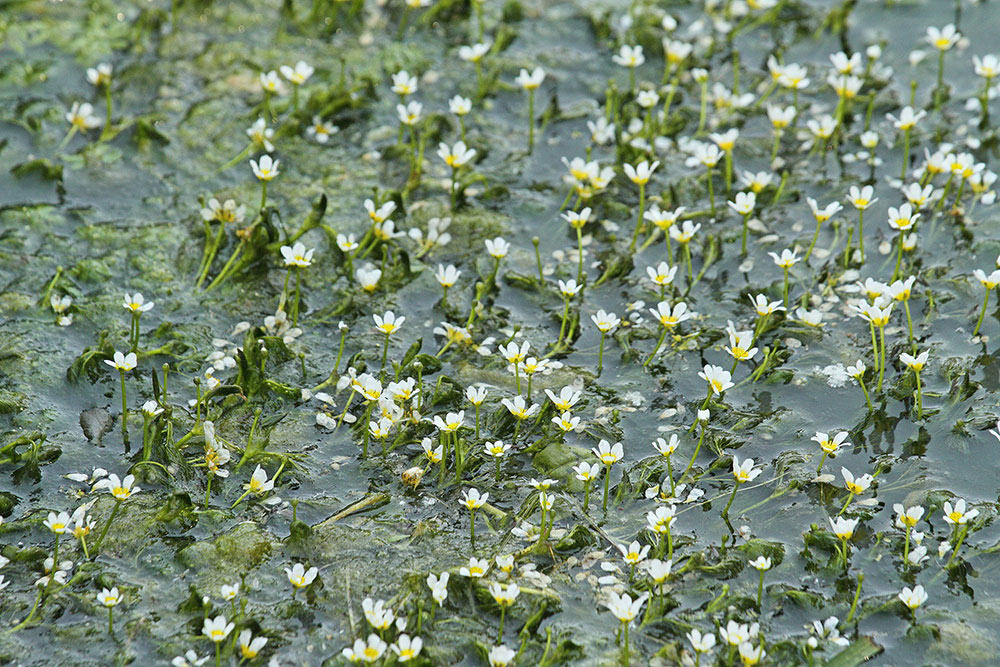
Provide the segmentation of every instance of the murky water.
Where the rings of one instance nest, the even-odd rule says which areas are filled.
[[[1,19],[0,78],[0,285],[0,423],[4,445],[28,433],[41,444],[37,468],[25,453],[0,463],[3,572],[2,623],[12,627],[28,615],[53,537],[41,523],[48,511],[73,511],[87,487],[63,476],[97,467],[136,474],[144,492],[126,503],[93,563],[64,537],[64,556],[75,560],[71,584],[47,601],[37,624],[0,637],[0,658],[13,664],[162,664],[190,648],[210,654],[201,626],[205,613],[233,615],[217,587],[242,581],[248,603],[241,625],[269,638],[262,655],[283,664],[331,664],[365,627],[359,603],[367,596],[429,610],[425,575],[522,548],[509,520],[477,518],[478,547],[471,549],[458,485],[437,486],[435,468],[415,492],[399,481],[400,472],[423,461],[419,442],[434,427],[420,424],[389,455],[358,459],[360,432],[315,426],[319,402],[295,397],[326,380],[338,355],[340,320],[351,327],[343,357],[379,369],[382,339],[371,331],[371,314],[391,309],[408,319],[389,351],[397,362],[415,339],[433,356],[443,344],[431,331],[442,319],[463,325],[475,294],[473,277],[493,270],[481,242],[501,234],[513,245],[475,338],[521,336],[540,352],[558,335],[563,304],[554,279],[575,277],[575,260],[557,258],[577,242],[557,210],[567,191],[560,157],[583,156],[610,77],[628,87],[604,30],[623,10],[616,1],[522,2],[523,19],[502,18],[502,3],[486,2],[487,29],[513,39],[485,65],[503,83],[468,119],[468,141],[481,155],[473,171],[485,179],[452,221],[452,242],[418,262],[413,243],[403,239],[410,271],[397,264],[370,296],[348,279],[330,238],[318,227],[302,237],[317,259],[305,273],[300,336],[283,349],[275,339],[266,377],[293,389],[217,399],[211,410],[220,436],[242,452],[259,408],[254,444],[290,458],[276,490],[282,504],[234,503],[256,462],[273,474],[281,457],[261,455],[215,486],[209,509],[203,507],[205,472],[174,452],[155,452],[168,471],[139,461],[142,402],[153,398],[152,371],[169,362],[176,440],[194,423],[186,408],[219,337],[242,346],[233,326],[274,315],[286,278],[275,251],[211,292],[193,288],[204,240],[199,198],[233,198],[255,211],[261,191],[245,163],[216,171],[246,146],[244,130],[263,111],[256,73],[304,58],[318,69],[302,96],[305,120],[321,108],[341,130],[325,146],[309,140],[289,117],[288,96],[275,101],[281,175],[268,190],[277,242],[295,231],[322,194],[328,199],[323,223],[337,232],[365,235],[364,198],[404,187],[408,168],[395,147],[397,120],[388,75],[402,68],[422,74],[418,98],[443,130],[428,141],[424,181],[407,195],[396,225],[406,230],[448,213],[447,171],[433,154],[437,140],[455,140],[447,99],[476,91],[472,67],[455,56],[474,30],[475,19],[418,24],[399,41],[383,10],[370,4],[363,24],[330,29],[282,14],[280,4],[182,2],[171,25],[168,3],[13,3]],[[834,2],[786,2],[787,19],[737,36],[742,89],[758,90],[769,52],[811,67],[816,92],[830,52],[883,44],[882,63],[895,70],[874,104],[873,127],[882,136],[875,182],[881,198],[866,214],[866,266],[846,275],[837,256],[817,256],[792,270],[793,295],[807,287],[829,313],[824,332],[785,322],[766,334],[783,349],[779,368],[727,392],[698,463],[703,502],[681,505],[675,531],[677,558],[698,557],[667,585],[669,612],[632,631],[633,664],[674,664],[688,628],[760,620],[773,664],[801,663],[806,622],[849,614],[858,572],[865,574],[860,604],[844,635],[884,647],[877,664],[995,664],[998,614],[995,441],[986,431],[996,420],[998,317],[990,304],[980,341],[971,338],[982,290],[967,280],[972,268],[990,268],[1000,249],[994,209],[977,206],[961,224],[943,213],[921,223],[919,250],[906,260],[919,285],[910,303],[918,345],[932,354],[922,378],[925,420],[912,419],[912,375],[889,365],[886,398],[870,413],[854,381],[839,384],[822,369],[872,358],[866,323],[848,316],[840,283],[892,274],[895,252],[878,253],[880,241],[896,242],[884,223],[901,157],[890,121],[916,81],[915,104],[927,108],[937,70],[934,53],[914,67],[907,60],[928,26],[955,21],[969,43],[947,54],[952,101],[914,134],[913,155],[971,134],[983,140],[973,154],[990,165],[997,142],[962,105],[980,89],[970,56],[990,52],[1000,17],[995,3],[858,2],[843,34],[820,29]],[[531,392],[582,382],[585,431],[558,438],[523,437],[496,484],[491,461],[476,461],[465,474],[502,511],[538,522],[532,477],[557,476],[556,527],[579,540],[523,559],[552,579],[544,593],[525,593],[507,617],[506,644],[524,649],[519,664],[540,664],[551,632],[548,660],[564,664],[612,664],[617,623],[597,602],[598,551],[636,538],[652,505],[642,494],[666,469],[648,442],[675,431],[683,442],[674,466],[688,458],[695,440],[685,432],[706,389],[697,373],[704,363],[731,364],[722,347],[727,319],[752,328],[747,293],[781,299],[781,273],[766,252],[808,245],[813,225],[805,197],[843,201],[847,188],[872,178],[867,164],[843,160],[857,140],[821,156],[793,150],[790,137],[782,154],[790,177],[778,201],[762,209],[747,259],[735,252],[738,221],[719,200],[719,220],[702,219],[706,233],[730,240],[686,298],[701,316],[690,337],[645,368],[608,337],[601,378],[594,377],[599,339],[589,314],[641,299],[654,306],[644,270],[665,258],[662,240],[635,255],[635,270],[587,288],[580,334],[553,375],[536,378]],[[817,431],[849,430],[852,447],[826,466],[878,473],[876,503],[851,509],[863,519],[846,574],[804,535],[839,511],[844,495],[814,481],[819,449],[809,439]],[[926,506],[934,544],[949,535],[939,505],[951,494],[968,499],[983,513],[956,569],[936,562],[901,576],[893,503]],[[487,594],[454,574],[447,605],[422,635],[432,664],[483,664],[476,648],[494,644],[498,613]],[[490,384],[482,422],[491,437],[512,438],[514,425],[498,401],[516,391],[505,362],[466,350],[442,355],[443,366],[423,379],[431,415],[469,407],[451,387]],[[73,382],[66,372],[87,348],[126,349],[129,323],[120,300],[138,290],[157,305],[142,317],[142,349],[165,348],[128,376],[131,453],[122,451],[119,378],[98,359]],[[720,512],[733,485],[726,457],[712,463],[713,445],[764,463],[766,473],[738,493],[730,517],[783,554],[767,577],[764,609],[756,612],[757,571],[745,565],[762,543],[733,547]],[[620,175],[600,206],[585,262],[589,284],[624,250],[635,216],[635,192]],[[85,69],[103,60],[114,64],[114,116],[122,131],[106,142],[77,136],[61,146],[71,102],[90,99],[103,117],[103,101],[85,78]],[[582,514],[580,486],[567,468],[602,438],[625,443],[625,461],[613,471],[613,509]],[[663,153],[656,193],[698,212],[710,207],[703,183],[674,146]],[[718,127],[740,126],[736,170],[768,170],[772,128],[760,114],[735,116]],[[527,156],[525,95],[510,84],[519,68],[538,65],[549,75],[535,100],[542,123]],[[901,585],[923,584],[931,598],[914,627],[893,601]],[[283,568],[296,560],[320,567],[320,583],[292,600]],[[698,124],[698,86],[686,84],[673,100],[686,137]],[[126,592],[110,637],[94,593],[113,584]],[[455,263],[464,273],[443,307],[433,268]],[[59,327],[43,295],[71,295],[73,325]],[[850,209],[838,230],[825,224],[816,248],[842,253]],[[906,349],[906,323],[895,316],[886,333],[890,360]],[[91,411],[110,428],[97,443],[85,438],[80,413]],[[638,326],[626,338],[645,362],[656,331]],[[731,58],[720,51],[709,61],[713,80],[732,85]],[[329,517],[375,492],[388,499],[334,523]],[[827,89],[802,96],[815,112],[832,113],[837,98]],[[689,30],[701,3],[661,3]],[[528,284],[536,272],[532,236],[551,275],[545,290]],[[658,82],[663,64],[651,56],[639,79]],[[210,274],[217,274],[237,243],[230,233]],[[92,509],[101,526],[113,505],[105,494]],[[597,147],[591,157],[613,165],[615,149]],[[693,251],[697,272],[706,249]]]

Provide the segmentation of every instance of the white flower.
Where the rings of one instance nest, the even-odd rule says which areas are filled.
[[[263,91],[270,94],[278,93],[279,95],[283,90],[282,83],[277,71],[272,70],[267,72],[261,72],[259,75],[259,83]]]
[[[302,563],[294,563],[291,568],[285,568],[286,575],[289,581],[295,589],[298,589],[306,587],[313,583],[318,573],[318,568],[310,567],[307,571]]]
[[[391,311],[387,311],[383,315],[373,314],[373,319],[375,323],[375,328],[381,332],[387,335],[394,333],[400,329],[406,318],[402,316],[398,317]]]
[[[484,559],[478,559],[474,557],[470,557],[468,567],[461,567],[458,573],[462,576],[474,578],[480,578],[484,576],[489,567],[489,562]]]
[[[460,59],[467,62],[478,62],[488,53],[492,45],[492,42],[481,42],[468,46],[464,45],[459,47],[458,54]]]
[[[254,175],[260,180],[266,182],[273,180],[280,173],[278,169],[280,160],[272,160],[271,155],[262,155],[258,161],[251,159],[250,164]]]
[[[712,633],[706,633],[702,634],[698,629],[693,629],[685,635],[692,646],[692,649],[697,653],[706,653],[712,651],[716,643],[716,636]]]
[[[449,109],[451,113],[460,116],[464,116],[471,112],[472,106],[471,99],[457,95],[449,99]]]
[[[913,356],[906,353],[900,353],[900,361],[910,369],[918,372],[922,370],[928,359],[929,352],[925,350],[916,356]]]
[[[382,274],[381,270],[371,265],[367,265],[356,270],[355,274],[355,278],[365,291],[371,292],[376,289]]]
[[[356,639],[352,647],[344,648],[342,652],[343,657],[352,663],[360,662],[369,663],[373,663],[383,656],[388,645],[376,634],[372,633],[368,636],[367,641],[360,638]]]
[[[841,471],[847,490],[853,494],[864,494],[875,479],[869,474],[865,474],[856,478],[846,467],[842,467]]]
[[[89,103],[84,103],[74,102],[69,112],[65,114],[65,120],[78,130],[84,132],[92,128],[100,127],[103,123],[102,119],[95,114],[93,106]]]
[[[456,169],[465,165],[476,155],[476,150],[467,147],[463,141],[458,141],[451,147],[444,143],[440,143],[437,154],[449,167]]]
[[[613,445],[606,440],[602,439],[595,448],[591,450],[593,453],[604,465],[609,466],[621,460],[624,456],[622,443],[618,442]]]
[[[926,115],[926,111],[922,110],[916,111],[910,106],[905,106],[900,110],[900,114],[898,118],[889,113],[885,116],[894,123],[894,127],[903,131],[907,131],[913,129]]]
[[[507,667],[511,665],[517,654],[512,650],[503,645],[499,645],[491,648],[488,655],[488,659],[490,667]]]
[[[264,118],[260,117],[245,131],[252,143],[261,147],[267,152],[272,152],[276,149],[271,141],[274,135],[274,129],[268,127]]]
[[[758,468],[754,468],[754,460],[751,458],[746,459],[742,462],[734,455],[732,459],[732,473],[737,483],[743,483],[752,481],[761,474],[762,469]]]
[[[302,268],[310,266],[315,249],[307,249],[301,242],[297,242],[292,246],[281,246],[280,250],[283,257],[285,266],[292,267],[292,266]]]
[[[311,77],[314,72],[314,68],[304,61],[300,60],[292,67],[284,65],[279,68],[281,75],[291,83],[297,86],[302,84]]]
[[[928,600],[928,596],[922,585],[916,585],[912,590],[908,587],[904,587],[897,596],[899,600],[903,602],[910,610],[915,610]]]
[[[441,286],[447,288],[452,287],[458,280],[461,274],[461,272],[453,265],[444,266],[439,264],[435,272],[435,277]]]
[[[933,26],[929,26],[926,31],[926,41],[932,46],[940,51],[946,51],[952,48],[962,36],[958,33],[954,24],[947,24],[942,28],[938,28]]]
[[[396,642],[390,645],[391,650],[396,654],[399,662],[407,662],[419,655],[422,649],[422,639],[416,636],[412,637],[406,634],[401,634],[396,641]]]
[[[529,73],[527,69],[521,68],[519,73],[514,82],[524,89],[529,91],[537,89],[542,83],[546,76],[545,71],[540,67],[536,67]]]
[[[975,55],[973,57],[975,74],[987,80],[991,80],[1000,74],[1000,59],[997,55],[986,55],[981,58]]]
[[[612,56],[612,60],[617,64],[624,67],[635,68],[642,65],[645,61],[645,57],[643,53],[643,47],[639,45],[634,46],[622,45],[618,53]]]
[[[756,195],[753,191],[736,193],[735,201],[727,201],[728,206],[736,212],[742,215],[748,215],[754,211],[756,200]]]
[[[612,332],[616,328],[620,325],[621,321],[614,313],[608,313],[603,310],[599,310],[596,314],[592,315],[591,318],[598,330],[605,334]]]
[[[636,618],[642,606],[649,596],[645,594],[634,600],[626,593],[620,595],[612,591],[608,600],[604,604],[616,617],[620,621],[624,623],[629,623]]]
[[[960,498],[955,502],[954,507],[951,502],[945,502],[943,510],[944,514],[944,520],[951,525],[964,525],[979,515],[979,510],[975,509],[966,510],[966,501]]]
[[[501,237],[497,237],[493,239],[486,239],[484,243],[488,254],[497,260],[506,257],[511,245]]]
[[[781,107],[774,105],[768,105],[767,110],[768,119],[776,130],[782,130],[788,127],[794,119],[796,114],[795,106]]]
[[[698,375],[708,383],[712,393],[717,395],[721,394],[735,385],[731,381],[731,373],[716,365],[706,364],[703,370]]]
[[[767,253],[772,257],[775,264],[780,268],[787,269],[795,265],[800,259],[793,250],[785,249],[779,254],[772,252]]]
[[[462,503],[471,511],[482,507],[487,501],[489,496],[488,492],[481,493],[475,488],[471,488],[462,491]]]
[[[88,82],[97,87],[110,84],[112,75],[112,65],[105,63],[100,63],[94,67],[86,69],[86,75]]]
[[[202,634],[216,644],[225,640],[235,627],[234,623],[227,623],[226,617],[220,614],[213,619],[207,618],[204,620]]]
[[[129,293],[125,293],[123,301],[123,307],[131,312],[136,313],[147,312],[153,308],[154,304],[153,302],[146,302],[142,294],[138,292],[131,296]]]
[[[859,522],[858,520],[844,517],[838,517],[835,519],[829,519],[832,531],[840,540],[850,540]]]
[[[396,107],[397,115],[401,123],[408,126],[414,126],[421,118],[423,105],[417,101],[412,101],[404,105],[399,103]]]
[[[418,91],[418,85],[417,78],[410,75],[405,69],[391,75],[392,83],[391,90],[401,97],[405,97]]]

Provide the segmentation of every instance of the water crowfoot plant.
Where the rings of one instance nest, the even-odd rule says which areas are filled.
[[[104,588],[96,596],[96,600],[108,609],[108,634],[113,635],[113,609],[122,601],[117,586],[110,589]]]
[[[621,321],[615,313],[607,313],[602,309],[592,316],[592,320],[600,333],[600,340],[598,354],[597,375],[600,376],[603,369],[603,356],[606,336],[611,333],[620,325]]]
[[[273,160],[270,155],[262,155],[258,161],[250,159],[250,164],[253,172],[261,184],[261,199],[260,210],[263,211],[267,202],[267,184],[279,175],[278,167],[280,162],[279,160]]]
[[[619,441],[613,445],[606,440],[602,439],[595,448],[591,448],[593,453],[605,467],[604,489],[602,506],[602,510],[606,515],[609,493],[610,477],[611,467],[623,458],[624,454],[622,445]]]
[[[529,73],[527,69],[522,68],[515,80],[515,83],[528,93],[528,154],[533,153],[534,138],[535,112],[534,114],[535,93],[544,80],[546,75],[544,70],[540,67],[536,67]]]
[[[900,353],[900,361],[908,368],[913,371],[916,385],[915,389],[917,408],[917,420],[922,419],[922,397],[921,378],[920,373],[927,361],[929,355],[929,351],[925,351],[915,356],[904,353]]]
[[[634,166],[627,163],[623,165],[623,169],[626,175],[639,189],[639,207],[637,216],[636,227],[629,246],[629,253],[634,252],[637,240],[643,225],[645,209],[645,189],[655,171],[660,164],[657,160],[651,164],[647,161],[643,161]]]
[[[474,548],[475,544],[475,514],[476,510],[484,506],[489,496],[489,492],[480,493],[476,488],[470,488],[462,492],[462,504],[470,511],[470,543]]]
[[[301,243],[297,243],[293,246],[282,246],[280,250],[283,257],[284,264],[287,269],[283,290],[282,307],[287,300],[289,278],[294,269],[296,277],[295,290],[295,296],[290,309],[293,327],[297,327],[301,294],[301,283],[302,269],[311,265],[315,249],[308,249]]]
[[[728,518],[728,512],[732,505],[740,486],[744,483],[752,481],[761,474],[762,469],[758,468],[754,468],[754,460],[748,458],[742,462],[734,455],[732,458],[732,472],[734,480],[734,484],[733,491],[725,507],[722,512],[723,516]]]
[[[629,628],[633,620],[637,617],[642,606],[646,601],[649,595],[643,595],[633,600],[628,593],[620,594],[611,591],[609,599],[604,604],[621,623],[621,639],[623,662],[630,665],[629,653],[630,649],[629,642]]]
[[[980,282],[985,289],[984,299],[980,310],[980,314],[975,327],[971,336],[977,336],[983,322],[989,301],[989,298],[992,292],[1000,283],[1000,269],[995,270],[988,275],[980,269],[973,270],[974,277]]]
[[[109,530],[123,502],[141,491],[140,487],[134,485],[135,479],[133,475],[128,475],[122,479],[113,473],[94,484],[94,490],[107,489],[115,501],[110,514],[94,546],[94,555],[98,553]]]
[[[762,609],[762,597],[765,573],[773,566],[770,557],[760,556],[750,562],[751,566],[758,570],[759,575],[757,591],[757,605],[758,609]]]
[[[134,369],[137,364],[137,357],[135,353],[131,352],[126,355],[116,351],[112,360],[104,360],[106,364],[118,370],[120,378],[122,404],[121,419],[123,441],[125,446],[127,452],[129,447],[127,424],[128,408],[125,378],[125,373]]]

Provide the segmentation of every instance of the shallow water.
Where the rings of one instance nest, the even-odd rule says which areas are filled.
[[[54,3],[17,1],[0,22],[0,157],[0,304],[3,444],[30,432],[46,435],[37,479],[24,461],[2,463],[2,554],[10,559],[0,613],[10,627],[28,615],[52,536],[41,523],[48,511],[73,511],[86,487],[62,476],[100,466],[121,475],[138,461],[141,404],[152,397],[151,370],[168,363],[178,439],[194,421],[184,410],[210,354],[240,320],[259,325],[276,310],[286,276],[276,253],[209,293],[192,287],[203,247],[199,197],[233,198],[255,211],[261,192],[244,161],[220,174],[215,170],[241,151],[261,99],[255,73],[302,58],[318,68],[301,101],[310,113],[336,94],[342,59],[351,92],[328,117],[342,129],[326,146],[308,140],[284,118],[275,141],[283,172],[267,191],[285,239],[326,194],[324,225],[362,237],[369,225],[360,203],[375,189],[399,190],[408,176],[402,158],[389,156],[398,127],[388,74],[403,68],[422,73],[418,100],[444,117],[452,94],[475,92],[471,68],[454,54],[474,29],[474,19],[416,26],[400,41],[380,9],[368,7],[366,23],[328,34],[282,17],[280,3],[183,3],[171,27],[165,3]],[[829,321],[823,334],[787,322],[766,334],[789,352],[777,371],[728,391],[711,422],[711,441],[764,464],[765,473],[736,496],[731,521],[783,549],[782,562],[767,574],[762,625],[773,664],[800,662],[805,623],[848,614],[859,572],[865,575],[856,622],[841,628],[851,641],[867,637],[884,649],[875,664],[996,664],[997,607],[994,438],[998,321],[992,300],[980,341],[970,338],[983,292],[967,280],[972,268],[990,268],[1000,248],[994,207],[977,206],[962,225],[943,215],[921,222],[919,251],[906,260],[921,285],[910,302],[918,343],[933,359],[923,375],[925,420],[912,418],[909,374],[889,365],[886,402],[870,415],[854,382],[832,387],[821,368],[872,358],[866,325],[846,315],[840,261],[816,257],[793,271],[793,289],[828,282]],[[231,506],[257,461],[274,474],[276,459],[257,459],[214,487],[211,509],[203,510],[204,470],[172,457],[169,476],[150,464],[132,468],[144,491],[125,504],[94,563],[62,541],[76,578],[44,606],[40,624],[0,636],[0,657],[15,664],[164,664],[190,647],[208,656],[200,597],[211,596],[210,613],[232,615],[217,587],[242,579],[249,600],[243,626],[269,637],[263,656],[287,664],[337,663],[342,648],[366,632],[360,606],[363,597],[385,598],[398,608],[427,597],[425,575],[522,548],[506,521],[477,519],[477,549],[471,550],[458,485],[438,487],[434,469],[415,492],[400,483],[400,472],[422,462],[418,428],[390,455],[358,459],[360,436],[345,427],[332,432],[314,425],[319,404],[265,391],[249,400],[219,399],[213,410],[220,435],[241,452],[260,407],[255,442],[273,453],[302,455],[275,489],[283,504]],[[418,262],[408,241],[412,275],[395,274],[368,296],[347,280],[325,233],[314,228],[301,239],[316,250],[316,263],[305,272],[300,336],[268,364],[267,377],[298,390],[318,386],[334,367],[342,319],[351,330],[340,369],[353,357],[378,370],[382,339],[371,331],[371,314],[391,309],[408,319],[389,352],[398,361],[415,339],[433,356],[442,344],[431,332],[440,320],[464,324],[474,293],[472,276],[492,271],[481,241],[501,234],[512,243],[488,317],[473,337],[509,337],[513,326],[540,352],[558,335],[562,305],[554,279],[575,277],[576,262],[552,257],[576,244],[557,210],[566,192],[560,158],[583,155],[610,77],[627,88],[627,77],[610,60],[613,43],[594,34],[618,1],[522,2],[525,18],[501,25],[501,3],[486,2],[486,25],[517,33],[509,47],[488,60],[508,85],[520,67],[543,66],[548,76],[536,99],[538,115],[552,111],[527,156],[524,94],[505,84],[471,114],[467,132],[485,182],[453,219],[451,243]],[[465,475],[501,510],[538,521],[532,477],[571,475],[546,463],[575,461],[601,438],[625,443],[625,460],[613,472],[614,507],[602,517],[596,485],[586,519],[579,488],[556,494],[556,528],[586,536],[583,543],[525,557],[551,578],[550,595],[523,594],[507,618],[506,644],[518,648],[522,626],[547,598],[549,605],[524,642],[523,664],[538,664],[550,632],[562,664],[613,664],[617,622],[596,600],[599,560],[620,561],[605,539],[627,544],[645,528],[644,471],[656,481],[665,469],[648,442],[670,431],[681,434],[680,462],[695,443],[684,433],[706,390],[697,373],[705,362],[730,366],[722,347],[726,320],[752,328],[747,293],[781,298],[781,273],[766,253],[808,244],[813,224],[804,198],[842,201],[847,188],[870,177],[867,166],[793,150],[788,138],[782,154],[792,175],[779,201],[759,213],[772,241],[755,232],[747,267],[732,239],[688,296],[700,334],[643,368],[608,337],[602,377],[594,376],[599,337],[588,317],[600,307],[623,314],[625,302],[659,300],[644,279],[645,267],[665,259],[661,240],[636,255],[634,271],[587,288],[580,333],[557,373],[534,380],[533,395],[579,381],[587,388],[577,413],[590,424],[545,455],[518,452],[504,463],[502,483],[494,483],[492,462],[477,463]],[[885,112],[895,113],[916,78],[918,106],[927,106],[936,71],[934,54],[914,68],[906,60],[927,27],[956,20],[955,2],[857,3],[845,34],[816,33],[834,2],[786,3],[796,18],[738,36],[743,89],[762,81],[765,56],[780,44],[786,61],[808,64],[817,82],[831,52],[884,41],[883,61],[897,71],[878,97],[872,122],[882,137],[876,181],[880,199],[866,214],[867,263],[858,277],[887,278],[895,256],[876,252],[880,240],[895,241],[884,222],[901,156]],[[758,620],[750,548],[719,549],[731,533],[719,513],[733,485],[727,462],[704,448],[698,462],[708,503],[681,505],[675,533],[678,558],[701,554],[705,562],[668,583],[670,612],[631,634],[633,664],[673,664],[688,628]],[[826,463],[826,472],[879,470],[875,505],[850,510],[863,518],[847,575],[828,564],[829,552],[804,547],[803,535],[838,511],[845,496],[812,482],[819,456],[812,434],[844,429],[854,447]],[[976,130],[962,104],[979,89],[970,55],[990,52],[998,20],[996,3],[961,4],[958,27],[971,44],[947,54],[952,101],[914,134],[913,155]],[[942,492],[967,499],[983,513],[956,569],[932,559],[919,573],[901,576],[891,506],[898,501],[928,507],[932,545],[949,534],[941,518]],[[454,573],[447,604],[423,639],[433,664],[483,664],[474,644],[492,646],[499,618],[491,599]],[[125,349],[129,322],[120,304],[124,291],[140,291],[157,305],[142,318],[143,349],[171,344],[171,353],[143,359],[128,379],[131,454],[122,451],[118,376],[99,361],[73,383],[66,370],[103,336],[112,349]],[[492,386],[483,414],[487,432],[508,439],[514,431],[498,400],[515,392],[504,361],[464,351],[442,355],[443,367],[423,380],[427,393],[443,375],[460,388],[480,380]],[[114,63],[114,116],[125,128],[108,142],[77,136],[62,148],[65,109],[79,99],[104,109],[83,71],[101,60]],[[599,215],[622,228],[596,226],[587,258],[588,283],[628,244],[637,196],[619,173]],[[424,182],[409,194],[396,226],[406,230],[448,213],[447,172],[433,151],[428,143]],[[671,185],[689,211],[709,208],[703,184],[675,148],[661,156],[657,195]],[[739,120],[738,170],[767,170],[772,131],[761,115]],[[931,597],[915,628],[892,600],[901,587],[923,584]],[[296,560],[319,566],[321,583],[291,599],[283,568]],[[111,584],[126,591],[110,638],[93,594]],[[74,322],[60,328],[42,296],[58,271],[54,292],[73,296]],[[464,271],[444,311],[432,271],[439,261]],[[105,409],[114,420],[99,444],[86,440],[80,412]],[[688,84],[674,102],[690,136],[697,123],[697,88]],[[372,493],[386,493],[389,501],[334,523],[326,519]],[[717,193],[720,215],[703,233],[735,235],[739,222]],[[516,279],[536,274],[532,236],[552,274],[545,290]],[[886,335],[890,360],[906,349],[905,325],[896,313]],[[641,327],[630,339],[644,362],[658,332]],[[710,62],[713,81],[733,82],[728,58],[720,52]],[[841,248],[845,231],[825,225],[816,248]],[[662,3],[688,27],[701,3]],[[454,393],[433,405],[432,414],[471,408]],[[826,88],[803,99],[830,113],[837,98]],[[639,79],[658,82],[662,64],[651,56]],[[92,511],[101,526],[112,506],[104,494]],[[217,273],[236,243],[232,234],[211,271]],[[614,149],[597,148],[592,157],[613,165]],[[10,169],[35,160],[42,166],[19,176]],[[989,165],[994,148],[972,151]]]

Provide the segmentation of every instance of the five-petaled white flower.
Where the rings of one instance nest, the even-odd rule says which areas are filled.
[[[302,268],[310,266],[315,249],[311,248],[307,250],[305,246],[301,242],[297,242],[292,246],[281,246],[280,250],[283,257],[285,266]]]

